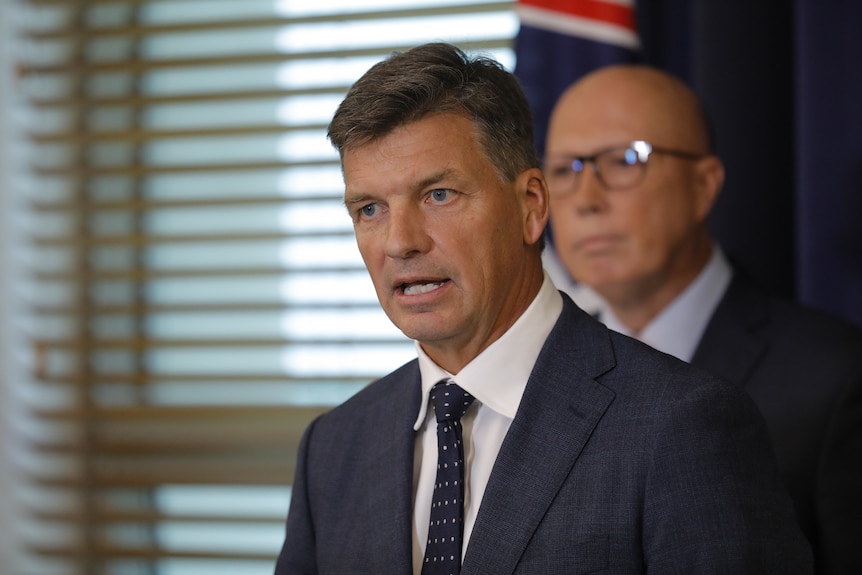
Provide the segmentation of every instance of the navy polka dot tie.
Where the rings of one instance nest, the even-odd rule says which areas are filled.
[[[438,383],[432,388],[430,398],[433,403],[437,422],[438,454],[437,474],[432,499],[428,538],[421,575],[458,575],[460,571],[463,529],[464,475],[464,460],[462,440],[462,429],[460,420],[475,398],[450,380],[445,380]]]

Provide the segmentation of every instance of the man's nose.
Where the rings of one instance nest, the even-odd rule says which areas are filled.
[[[607,193],[596,165],[592,162],[586,162],[578,177],[578,181],[572,195],[575,208],[578,213],[584,214],[597,212],[601,212],[607,208]]]
[[[391,207],[386,232],[385,250],[387,255],[394,258],[408,258],[427,251],[431,243],[431,239],[425,227],[425,219],[418,207],[412,206],[410,207]]]

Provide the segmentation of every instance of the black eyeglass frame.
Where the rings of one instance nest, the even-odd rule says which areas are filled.
[[[656,146],[644,140],[635,140],[626,145],[617,145],[606,148],[588,156],[576,156],[565,158],[570,161],[570,165],[574,174],[579,175],[586,169],[587,163],[591,166],[594,174],[605,189],[612,190],[626,189],[638,184],[644,176],[650,154],[664,154],[692,161],[697,161],[709,155]],[[631,166],[637,165],[643,166],[638,179],[629,184],[621,186],[611,186],[605,180],[597,162],[599,157],[614,151],[632,152],[632,154],[625,153],[626,163]],[[574,187],[564,192],[552,195],[564,195],[574,191]]]

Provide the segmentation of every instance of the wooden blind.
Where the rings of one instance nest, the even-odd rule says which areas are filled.
[[[15,0],[17,81],[14,113],[21,127],[20,162],[13,189],[18,237],[15,274],[17,363],[15,367],[16,500],[18,556],[9,574],[270,574],[281,543],[297,442],[309,420],[413,356],[413,347],[382,313],[354,243],[351,222],[341,202],[343,187],[338,160],[324,136],[328,120],[350,84],[376,60],[424,41],[446,40],[491,54],[512,67],[511,43],[517,29],[512,2],[293,0]]]

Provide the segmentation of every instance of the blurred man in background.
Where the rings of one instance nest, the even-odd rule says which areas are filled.
[[[818,573],[862,573],[862,554],[856,549],[862,540],[862,334],[847,324],[764,293],[727,258],[708,231],[707,217],[724,182],[724,165],[713,152],[710,128],[702,103],[686,85],[666,73],[643,66],[613,66],[593,72],[572,85],[559,99],[550,121],[544,165],[551,198],[551,228],[557,256],[573,279],[595,291],[603,300],[597,315],[606,325],[746,388],[766,418],[784,481],[792,495],[801,526],[814,546]]]

